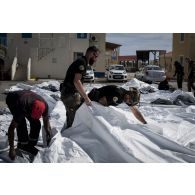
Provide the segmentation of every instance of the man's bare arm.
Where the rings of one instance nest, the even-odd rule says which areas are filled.
[[[147,123],[140,111],[134,106],[132,106],[130,107],[132,112],[137,119],[144,124],[148,124]]]
[[[85,102],[87,105],[91,105],[91,101],[85,91],[81,82],[82,75],[80,73],[76,73],[74,79],[74,84],[76,88],[82,97],[84,98]]]

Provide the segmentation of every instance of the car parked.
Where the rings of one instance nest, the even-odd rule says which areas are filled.
[[[140,71],[136,72],[134,77],[142,81],[150,83],[159,82],[163,81],[167,78],[166,77],[164,70],[162,70],[159,66],[155,65],[148,65],[140,69]]]
[[[115,80],[120,81],[127,81],[127,73],[123,65],[120,65],[116,64],[114,65],[110,65],[108,69],[106,69],[105,76],[106,77],[108,81],[115,81],[113,80],[117,81]]]
[[[92,67],[91,66],[87,66],[86,71],[86,73],[83,77],[85,82],[86,81],[90,81],[94,82],[95,80],[94,71]]]

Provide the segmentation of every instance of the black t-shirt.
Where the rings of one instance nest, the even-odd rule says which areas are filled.
[[[29,118],[31,117],[32,107],[35,100],[39,100],[45,103],[45,106],[46,108],[42,116],[48,116],[48,105],[44,99],[42,97],[35,93],[31,91],[27,90],[20,90],[22,91],[17,91],[11,92],[7,95],[6,102],[13,116],[13,119],[18,123],[25,117]]]
[[[158,89],[161,90],[169,90],[169,85],[167,80],[165,78],[165,80],[160,82],[158,86]]]
[[[73,92],[77,90],[76,89],[73,82],[74,80],[75,74],[78,73],[82,74],[82,78],[81,81],[83,84],[83,76],[86,74],[87,60],[85,56],[82,56],[82,57],[73,62],[69,67],[67,71],[66,76],[64,80],[63,86],[65,86],[69,90]]]
[[[96,88],[91,91],[88,95],[89,98],[93,101],[94,101],[98,102],[102,97],[106,97],[108,106],[112,105],[113,106],[117,106],[117,105],[122,103],[123,101],[124,93],[126,90],[118,87],[114,85],[107,85],[109,86],[104,86],[98,89],[96,89]]]
[[[176,70],[175,68],[175,73],[180,75],[184,75],[184,67],[180,64],[179,64],[175,65]]]
[[[193,79],[194,81],[195,79],[195,62],[191,60],[189,64],[189,77]]]

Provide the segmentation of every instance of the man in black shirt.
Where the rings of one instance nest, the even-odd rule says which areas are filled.
[[[24,150],[31,153],[35,156],[37,154],[38,150],[34,147],[37,143],[41,127],[40,118],[43,117],[44,128],[46,132],[48,145],[51,139],[51,131],[48,114],[48,105],[44,99],[40,96],[33,92],[28,90],[22,90],[20,91],[9,92],[6,98],[6,102],[11,113],[12,113],[13,117],[12,121],[8,129],[8,137],[10,148],[9,153],[9,157],[13,160],[14,160],[16,155],[14,145],[14,130],[16,127],[18,139],[18,143],[17,147],[20,149]],[[28,136],[28,132],[26,122],[27,118],[30,124],[30,132]]]
[[[182,65],[177,61],[174,62],[175,70],[175,74],[173,76],[174,78],[177,74],[177,81],[178,89],[182,89],[182,85],[184,73],[184,69]]]
[[[195,62],[189,58],[186,58],[185,60],[188,65],[188,90],[190,93],[192,88],[194,91],[194,98],[195,96]]]
[[[138,120],[144,124],[146,124],[147,123],[142,115],[135,106],[135,105],[139,103],[140,95],[137,89],[135,88],[130,87],[129,91],[125,89],[120,87],[120,88],[114,85],[107,85],[109,86],[104,86],[100,88],[97,89],[97,88],[92,89],[89,93],[88,96],[92,101],[94,101],[98,102],[104,106],[116,106],[124,102],[125,103],[130,107],[132,112]]]
[[[158,89],[161,90],[169,90],[170,87],[167,79],[165,79],[165,80],[160,82],[158,86]]]
[[[81,103],[81,97],[82,97],[87,105],[91,105],[91,101],[87,95],[84,89],[83,84],[83,77],[86,73],[86,68],[88,64],[91,66],[95,63],[100,52],[95,46],[92,46],[87,49],[85,56],[83,56],[72,63],[69,67],[66,73],[66,74],[61,91],[61,98],[65,106],[66,110],[67,124],[67,128],[72,126],[74,119],[76,111],[79,107]]]

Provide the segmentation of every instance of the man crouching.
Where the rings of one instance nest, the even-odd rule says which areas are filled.
[[[116,106],[124,102],[125,103],[129,106],[132,112],[137,119],[144,124],[148,124],[147,123],[143,116],[140,112],[136,107],[137,106],[134,106],[138,104],[140,99],[140,95],[137,89],[132,87],[130,87],[129,91],[123,88],[115,86],[116,85],[107,85],[109,86],[104,86],[100,88],[95,88],[90,91],[88,95],[88,96],[91,100],[92,101],[99,102],[101,105],[106,106]]]
[[[8,137],[10,148],[9,153],[9,157],[13,160],[15,159],[16,155],[15,149],[14,146],[14,130],[16,127],[18,139],[18,143],[17,147],[22,150],[24,150],[34,155],[36,155],[38,151],[34,146],[37,144],[41,127],[40,118],[43,117],[44,128],[46,132],[47,139],[47,143],[48,145],[51,139],[51,131],[48,114],[48,105],[44,99],[40,96],[33,92],[28,90],[23,90],[19,91],[9,92],[6,98],[6,102],[10,111],[13,116],[13,117],[12,121],[8,129]],[[28,136],[27,123],[26,125],[26,120],[27,118],[30,124],[30,133]]]

